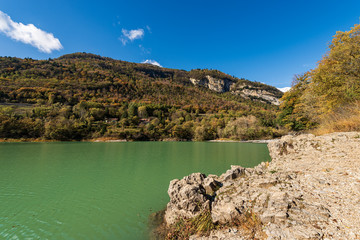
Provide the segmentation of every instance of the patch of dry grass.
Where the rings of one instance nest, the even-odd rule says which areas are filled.
[[[188,238],[192,235],[208,236],[212,230],[231,229],[237,229],[239,236],[241,236],[245,239],[266,239],[267,237],[263,230],[263,225],[261,221],[257,215],[251,211],[247,211],[242,214],[225,225],[215,224],[212,222],[211,212],[208,210],[203,212],[199,215],[191,219],[180,219],[174,224],[170,226],[166,226],[165,222],[158,226],[154,233],[152,239],[183,240],[190,239]]]
[[[179,240],[182,239],[189,239],[190,236],[195,234],[202,235],[207,235],[211,232],[210,231],[216,228],[216,225],[212,222],[211,213],[210,211],[204,211],[199,215],[191,219],[181,219],[170,227],[167,234],[165,239],[175,239]]]
[[[334,132],[343,132],[360,131],[360,102],[358,101],[353,104],[338,109],[324,118],[321,122],[318,128],[315,129],[311,132],[316,135],[321,135]]]
[[[267,235],[263,232],[263,225],[258,215],[251,211],[246,211],[245,213],[241,215],[241,217],[234,219],[232,223],[231,224],[232,227],[236,227],[238,229],[242,232],[242,236],[247,239],[266,239]]]

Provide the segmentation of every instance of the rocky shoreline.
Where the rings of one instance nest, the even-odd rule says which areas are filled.
[[[230,170],[220,176],[195,173],[185,177],[180,180],[175,179],[170,182],[168,193],[170,197],[164,216],[166,227],[170,229],[184,219],[194,219],[205,212],[210,212],[213,228],[202,235],[192,235],[189,239],[360,239],[360,133],[355,132],[347,133],[334,133],[317,137],[310,134],[295,136],[285,136],[280,139],[268,143],[269,151],[272,159],[270,163],[262,163],[254,168],[243,168],[239,166],[231,166]]]

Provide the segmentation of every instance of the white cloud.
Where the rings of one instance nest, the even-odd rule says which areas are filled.
[[[122,29],[122,37],[120,37],[121,42],[122,40],[123,45],[126,45],[129,40],[132,41],[143,38],[143,37],[145,33],[143,29],[138,29],[130,30]]]
[[[151,49],[148,49],[144,47],[144,46],[140,44],[139,47],[141,49],[142,53],[146,54],[150,54],[151,53]]]
[[[141,63],[151,64],[159,67],[163,67],[159,64],[160,63],[154,60],[146,59],[148,60],[146,60]]]
[[[119,39],[123,44],[124,45],[128,44],[127,43],[127,39],[126,39],[122,37],[119,38]]]
[[[292,87],[285,87],[283,88],[278,88],[280,91],[285,92],[289,91],[291,88]]]
[[[50,53],[54,50],[59,50],[63,48],[59,40],[60,39],[56,39],[52,33],[48,33],[36,27],[32,24],[28,24],[26,25],[20,22],[19,23],[15,22],[6,14],[0,11],[0,32],[3,32],[7,36],[17,41],[23,42],[23,43],[32,45],[41,51],[46,53]]]

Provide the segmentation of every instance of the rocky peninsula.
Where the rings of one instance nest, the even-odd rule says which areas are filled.
[[[168,239],[177,238],[176,231],[181,232],[182,238],[186,233],[187,229],[202,229],[207,231],[197,231],[189,232],[189,239],[360,239],[360,133],[356,132],[336,133],[320,136],[309,134],[294,136],[286,136],[268,143],[268,146],[272,161],[262,163],[254,168],[244,168],[240,166],[231,166],[230,170],[220,176],[195,173],[178,180],[171,180],[168,191],[170,201],[167,206],[164,216]],[[179,221],[186,221],[190,224],[185,229],[180,229]],[[206,222],[198,224],[195,228],[191,226],[195,221],[190,219],[201,219]]]

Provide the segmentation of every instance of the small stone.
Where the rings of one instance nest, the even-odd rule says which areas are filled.
[[[232,169],[226,171],[226,173],[222,174],[219,178],[224,180],[222,181],[226,181],[238,178],[239,177],[245,175],[245,168],[238,166],[232,166]]]
[[[208,177],[204,179],[204,181],[203,186],[206,192],[206,194],[210,195],[211,196],[221,187],[221,183],[217,181],[213,178],[212,177]]]

